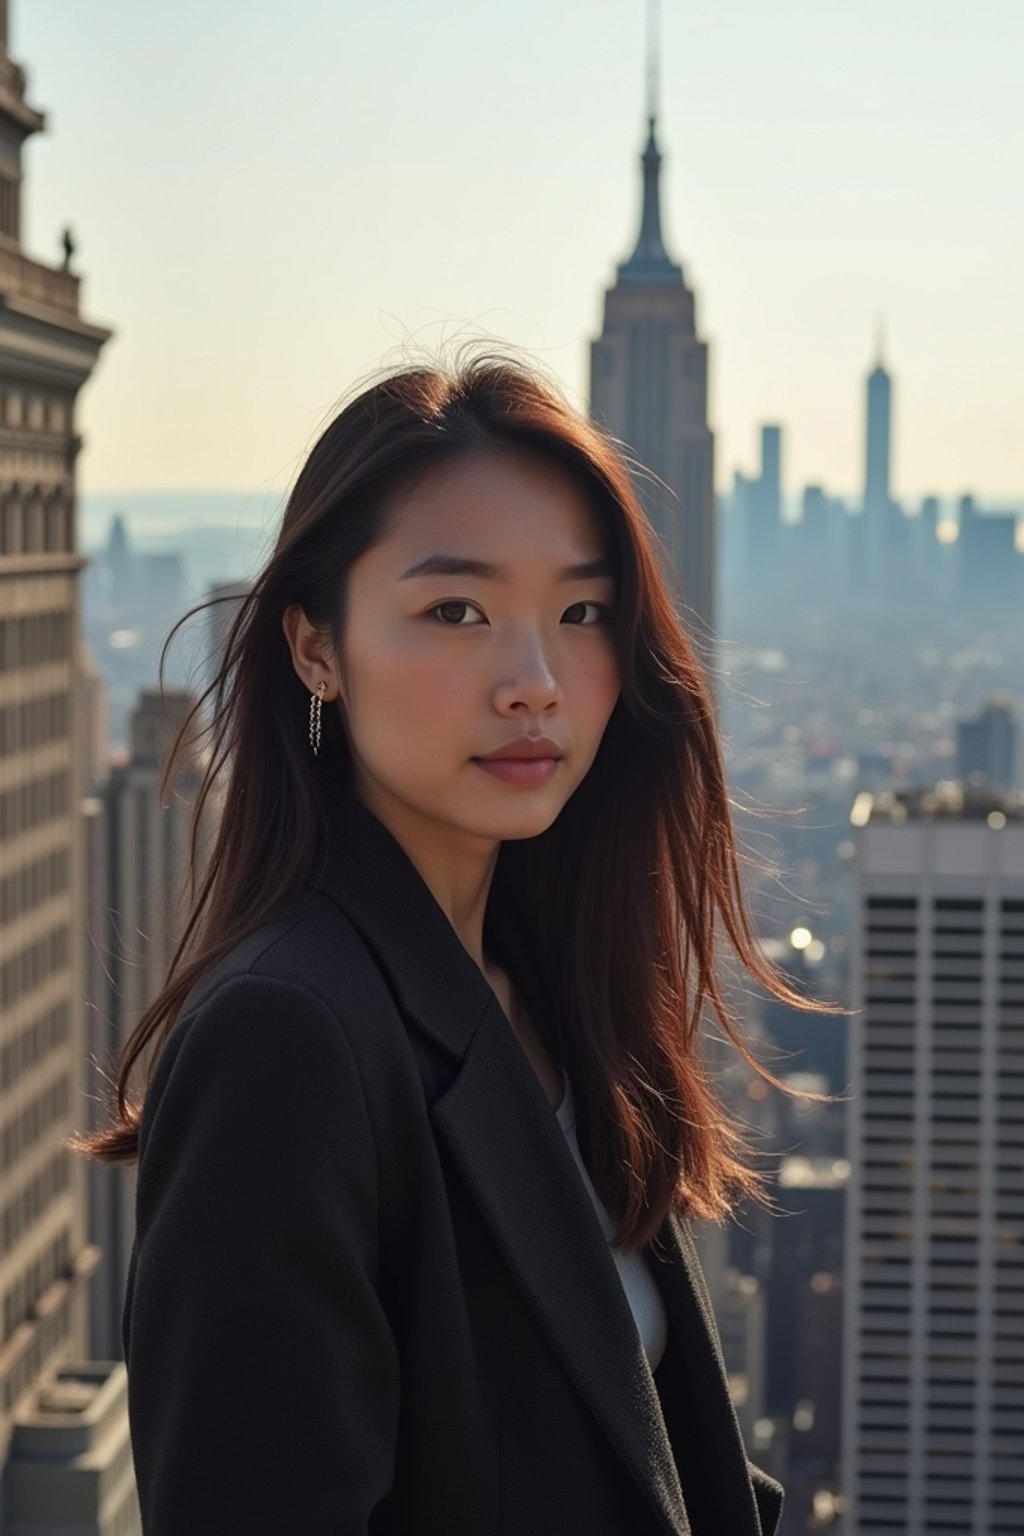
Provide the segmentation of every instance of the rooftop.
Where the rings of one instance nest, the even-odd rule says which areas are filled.
[[[996,831],[1011,822],[1024,822],[1024,791],[1004,791],[990,786],[966,783],[948,778],[930,786],[920,786],[901,791],[862,792],[856,796],[850,815],[851,824],[858,828],[873,822],[900,825],[910,821],[942,820],[984,821]]]

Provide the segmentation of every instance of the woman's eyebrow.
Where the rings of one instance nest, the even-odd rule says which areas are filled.
[[[423,559],[401,574],[399,580],[428,575],[459,576],[463,575],[498,581],[507,581],[509,576],[508,568],[491,562],[437,552]],[[555,581],[565,582],[604,577],[614,577],[611,562],[602,556],[562,568],[556,573]]]

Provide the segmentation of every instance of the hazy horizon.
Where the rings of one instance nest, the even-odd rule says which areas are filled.
[[[259,495],[288,486],[318,432],[361,377],[457,336],[490,336],[533,355],[586,410],[590,340],[600,332],[603,293],[636,239],[645,120],[645,5],[613,0],[522,1],[513,28],[498,8],[304,0],[288,8],[262,0],[184,1],[159,15],[121,0],[14,0],[10,21],[10,53],[28,72],[28,99],[49,121],[25,146],[24,243],[27,254],[58,263],[61,226],[73,226],[86,319],[116,328],[79,403],[83,493],[201,488]],[[845,497],[862,482],[865,383],[882,314],[893,387],[893,492],[902,499],[973,492],[984,505],[1016,502],[1024,492],[1019,359],[1024,353],[1024,315],[1016,291],[1024,260],[1024,201],[1012,191],[1013,144],[1024,140],[1024,101],[1018,88],[1024,9],[1008,0],[866,0],[823,7],[814,0],[723,0],[714,8],[662,3],[659,142],[665,238],[696,295],[698,332],[710,345],[709,420],[716,437],[716,488],[756,469],[761,422],[784,424],[784,489],[792,497],[809,481]]]

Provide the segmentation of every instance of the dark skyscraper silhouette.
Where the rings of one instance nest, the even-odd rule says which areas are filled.
[[[714,623],[715,550],[714,443],[707,419],[707,344],[697,338],[694,295],[685,282],[681,266],[669,256],[662,234],[659,181],[662,158],[656,138],[656,51],[652,40],[649,68],[648,135],[642,158],[642,206],[638,238],[631,256],[618,266],[616,284],[606,292],[602,333],[591,346],[591,410],[593,418],[619,438],[642,464],[635,485],[668,556],[668,573],[682,599],[681,614],[707,656],[711,653],[708,634]]]
[[[984,783],[994,788],[1009,790],[1017,788],[1016,755],[1016,713],[1012,699],[1007,696],[987,699],[977,718],[959,722],[957,728],[957,762],[960,779]]]
[[[891,378],[883,363],[883,338],[880,326],[876,363],[867,380],[866,403],[866,422],[863,509],[864,522],[862,529],[864,544],[865,576],[869,586],[876,587],[881,577],[887,549],[890,543],[889,534],[892,512],[891,477],[892,393]]]

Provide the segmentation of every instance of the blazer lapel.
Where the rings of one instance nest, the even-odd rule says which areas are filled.
[[[667,1216],[649,1256],[652,1274],[661,1291],[668,1317],[668,1344],[664,1371],[659,1366],[656,1383],[682,1484],[686,1492],[688,1516],[698,1530],[721,1530],[748,1536],[761,1536],[761,1524],[741,1432],[732,1402],[711,1302],[695,1245],[686,1221],[674,1213]]]
[[[509,1269],[515,1275],[553,1349],[609,1439],[636,1478],[666,1530],[677,1536],[690,1530],[661,1408],[643,1348],[607,1242],[562,1130],[533,1070],[496,1000],[485,1011],[455,1081],[434,1106],[433,1121],[483,1210]]]
[[[607,1241],[555,1114],[494,993],[403,848],[378,819],[348,793],[338,802],[324,868],[313,884],[341,906],[386,970],[400,1007],[452,1056],[454,1077],[432,1108],[432,1121],[476,1200],[553,1350],[606,1435],[634,1476],[669,1536],[691,1536],[677,1468],[656,1387]],[[698,1262],[673,1229],[668,1234],[668,1260],[655,1268],[674,1329],[688,1335],[706,1329],[689,1266]],[[696,1383],[720,1393],[713,1361],[698,1341],[693,1348]],[[715,1463],[746,1481],[745,1460],[740,1446],[716,1449]],[[750,1519],[729,1527],[738,1534],[758,1532],[751,1493]]]

